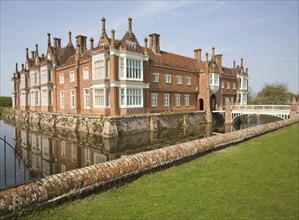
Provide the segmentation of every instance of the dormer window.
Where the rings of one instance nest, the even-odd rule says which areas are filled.
[[[126,40],[126,47],[131,48],[137,49],[136,48],[136,42],[131,42],[133,41]]]

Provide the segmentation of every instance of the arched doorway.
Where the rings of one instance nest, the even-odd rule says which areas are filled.
[[[204,101],[205,100],[201,99],[199,101],[199,110],[202,111],[204,110]]]
[[[211,111],[215,111],[216,109],[216,98],[215,94],[213,94],[210,99],[210,107]]]

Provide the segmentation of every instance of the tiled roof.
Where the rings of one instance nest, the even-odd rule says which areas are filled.
[[[192,58],[179,55],[176,54],[163,51],[160,51],[160,54],[157,54],[152,51],[152,49],[148,48],[148,54],[151,62],[153,63],[158,62],[156,63],[161,63],[168,64],[185,68],[190,69],[198,69],[203,67],[205,63],[206,62],[198,62],[194,59]]]
[[[56,52],[57,61],[59,65],[65,64],[69,59],[71,56],[75,54],[75,49],[72,47],[67,46],[63,48],[56,48],[55,54]]]

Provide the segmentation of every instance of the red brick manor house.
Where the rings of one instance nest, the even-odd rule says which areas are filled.
[[[146,113],[202,110],[207,111],[223,109],[226,102],[247,104],[248,82],[248,69],[243,69],[243,58],[237,67],[234,60],[232,68],[222,66],[222,54],[216,54],[213,46],[211,56],[205,52],[205,59],[202,59],[202,49],[194,49],[194,59],[164,51],[160,49],[160,35],[155,33],[150,34],[149,38],[145,38],[142,46],[136,38],[132,29],[132,18],[128,18],[128,29],[122,39],[115,39],[115,30],[111,30],[111,36],[107,35],[105,27],[105,18],[102,18],[102,29],[98,43],[94,45],[94,38],[90,39],[89,48],[87,48],[87,37],[80,35],[76,36],[76,45],[73,45],[71,32],[66,46],[62,47],[61,38],[53,38],[54,41],[52,45],[50,33],[48,33],[47,51],[45,55],[39,53],[38,44],[29,58],[28,48],[26,48],[26,62],[19,71],[17,63],[15,72],[12,79],[13,83],[12,97],[14,109],[77,114],[102,115],[122,115]]]

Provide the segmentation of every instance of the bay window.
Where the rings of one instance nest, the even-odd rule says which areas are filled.
[[[121,88],[120,91],[120,106],[123,107],[143,107],[143,89],[127,88]]]

